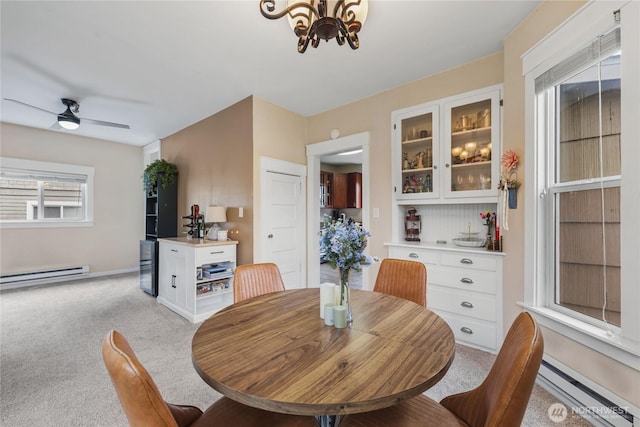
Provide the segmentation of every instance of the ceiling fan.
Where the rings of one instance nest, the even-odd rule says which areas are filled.
[[[104,126],[126,129],[130,129],[129,125],[104,121],[79,117],[73,113],[78,113],[79,109],[79,104],[74,100],[62,97],[61,102],[67,107],[65,111],[61,113],[57,113],[10,98],[4,98],[5,100],[43,111],[57,116],[57,121],[51,126],[53,128],[61,127],[65,129],[72,130],[79,128],[81,122]]]

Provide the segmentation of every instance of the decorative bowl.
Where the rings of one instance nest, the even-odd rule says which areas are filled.
[[[486,244],[486,240],[482,238],[472,237],[466,237],[462,238],[454,238],[452,239],[455,245],[463,247],[482,247]]]

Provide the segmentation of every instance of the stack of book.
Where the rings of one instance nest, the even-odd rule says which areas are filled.
[[[216,279],[229,277],[232,273],[230,269],[226,267],[228,266],[216,264],[210,264],[202,266],[203,272],[203,278],[208,279]]]

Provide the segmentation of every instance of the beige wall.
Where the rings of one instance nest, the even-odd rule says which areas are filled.
[[[257,97],[251,96],[231,106],[162,140],[162,157],[178,166],[179,173],[178,188],[179,216],[189,215],[191,205],[198,204],[203,210],[209,205],[223,205],[228,207],[227,212],[229,222],[224,227],[230,231],[229,237],[238,241],[238,264],[254,263],[254,250],[258,245],[254,243],[254,234],[259,230],[260,206],[260,158],[264,156],[305,165],[306,118],[269,103]],[[238,218],[238,207],[243,207],[244,213],[243,218]],[[179,233],[186,231],[183,222],[179,220]]]
[[[253,124],[252,97],[248,97],[218,113],[192,125],[162,140],[161,152],[164,159],[177,165],[179,173],[178,178],[178,234],[185,233],[188,229],[182,226],[187,223],[179,217],[189,215],[191,205],[198,204],[203,212],[209,204],[226,206],[228,223],[223,225],[229,232],[229,237],[238,241],[238,264],[253,263],[253,180],[254,170],[252,161],[253,157]],[[238,207],[243,207],[244,213],[243,218],[238,218]]]
[[[81,265],[90,265],[90,273],[137,269],[139,261],[139,251],[138,242],[143,236],[142,150],[138,147],[78,136],[63,132],[57,132],[1,123],[0,132],[2,143],[0,155],[8,157],[95,167],[94,196],[94,215],[95,223],[94,227],[60,228],[0,229],[0,274],[16,273],[54,267]]]
[[[504,41],[504,101],[503,148],[513,150],[522,156],[524,152],[525,98],[524,78],[522,72],[521,55],[568,18],[587,2],[581,1],[545,1],[516,28]],[[571,368],[629,401],[635,405],[640,407],[640,373],[580,344],[545,328],[545,352]],[[523,197],[527,183],[523,181],[523,190],[519,191],[518,209],[510,211],[509,219],[510,231],[504,234],[505,244],[509,253],[504,264],[504,315],[505,325],[510,325],[520,309],[514,302],[523,300],[524,262],[524,206],[526,202]],[[528,159],[524,159],[523,163],[518,172],[521,177],[525,176]]]
[[[260,158],[267,157],[302,165],[306,165],[307,119],[303,117],[254,96],[253,101],[253,145],[254,149],[253,162],[254,175],[253,180],[254,229],[256,233],[260,233],[261,201],[261,193]],[[256,237],[254,248],[254,258],[260,260],[262,249],[261,241]]]
[[[254,159],[258,159],[263,156],[299,164],[306,165],[307,122],[306,118],[254,96],[253,101],[253,131]]]
[[[521,56],[538,41],[562,23],[585,3],[581,1],[555,2],[545,1],[517,27],[504,41],[504,67],[503,150],[512,150],[520,155],[521,161],[518,172],[522,186],[518,194],[518,209],[509,211],[509,231],[503,234],[504,245],[510,253],[504,264],[504,324],[509,326],[521,310],[514,302],[524,300],[524,214],[526,202],[523,198],[527,184],[522,178],[526,175],[527,160],[524,156],[525,98],[525,87],[522,67]]]
[[[383,243],[391,240],[392,181],[391,176],[391,111],[501,83],[503,79],[503,56],[501,52],[473,62],[414,82],[309,118],[309,144],[329,140],[331,129],[339,129],[341,137],[365,131],[370,131],[370,207],[380,209],[380,218],[370,217],[370,229],[371,235],[368,252],[373,256],[386,256],[387,250]],[[376,271],[372,271],[369,277],[368,289],[372,289]]]

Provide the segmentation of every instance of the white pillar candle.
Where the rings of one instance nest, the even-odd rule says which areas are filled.
[[[334,304],[326,304],[324,310],[324,321],[325,325],[332,326],[334,325]]]
[[[320,317],[324,319],[324,310],[326,304],[331,304],[335,303],[335,297],[334,293],[335,285],[332,283],[322,283],[320,286]]]
[[[334,304],[336,305],[340,305],[341,291],[341,287],[338,283],[338,285],[334,285]]]
[[[346,326],[346,307],[344,306],[334,306],[334,315],[333,313],[334,319],[334,326],[337,328],[345,328]]]

